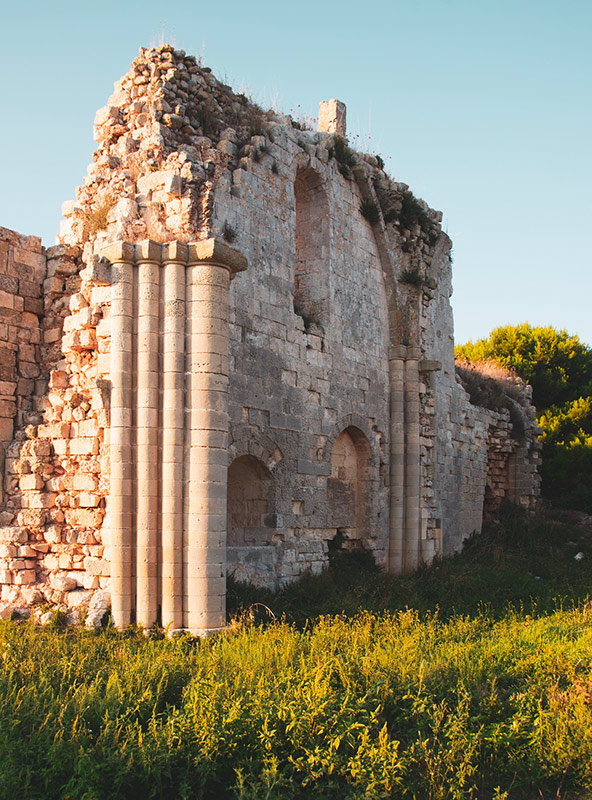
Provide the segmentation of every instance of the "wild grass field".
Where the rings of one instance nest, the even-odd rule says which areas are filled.
[[[91,632],[36,627],[31,623],[2,623],[0,630],[0,799],[68,800],[231,798],[250,800],[388,798],[506,800],[592,798],[592,604],[586,599],[592,579],[591,535],[586,529],[525,517],[509,510],[500,522],[469,542],[462,553],[404,578],[388,577],[362,557],[338,558],[324,576],[306,578],[275,596],[233,583],[230,599],[236,614],[227,632],[204,641],[147,637],[135,630]]]

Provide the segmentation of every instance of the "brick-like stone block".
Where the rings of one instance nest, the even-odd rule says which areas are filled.
[[[100,528],[103,516],[103,512],[99,509],[85,509],[67,509],[65,512],[66,521],[68,525],[79,527],[84,527],[94,529]]]
[[[87,574],[93,576],[110,576],[110,563],[107,559],[91,557],[90,556],[84,559],[84,568]]]
[[[20,491],[39,490],[44,487],[44,481],[40,474],[34,473],[21,475],[19,482]]]
[[[97,439],[93,437],[80,437],[71,439],[69,445],[70,455],[96,455],[99,451],[99,443]]]
[[[24,569],[14,573],[13,581],[12,582],[17,585],[27,585],[32,584],[36,582],[36,573],[35,569]]]

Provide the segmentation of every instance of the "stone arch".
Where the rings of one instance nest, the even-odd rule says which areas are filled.
[[[335,549],[362,549],[366,547],[370,532],[371,505],[373,492],[372,479],[374,459],[369,439],[361,429],[353,425],[348,425],[336,437],[331,450],[331,473],[327,480],[328,526],[337,530],[333,541]]]
[[[376,436],[381,437],[380,431],[370,425],[368,421],[360,415],[355,413],[350,413],[341,418],[340,422],[334,425],[324,444],[322,460],[330,463],[331,455],[335,443],[340,434],[349,427],[357,428],[365,437],[369,445],[371,453],[371,464],[374,469],[381,461],[381,453],[379,445],[376,442]]]
[[[244,425],[236,427],[232,432],[232,437],[229,449],[229,464],[239,456],[250,455],[263,462],[269,471],[273,471],[276,467],[283,459],[283,455],[280,449],[272,439],[259,431],[255,430]]]
[[[301,167],[297,170],[294,185],[295,211],[295,261],[294,284],[294,309],[308,325],[315,323],[322,326],[328,317],[329,275],[329,204],[324,182],[320,173],[310,167]]]

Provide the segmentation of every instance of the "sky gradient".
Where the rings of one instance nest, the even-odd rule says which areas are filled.
[[[592,4],[587,0],[497,0],[393,0],[370,3],[261,0],[255,5],[229,0],[217,5],[199,0],[159,3],[152,0],[57,0],[16,4],[1,0],[4,32],[0,76],[0,226],[41,236],[45,245],[53,244],[61,216],[61,202],[73,198],[93,153],[92,126],[95,110],[105,104],[114,83],[128,68],[140,47],[169,42],[202,59],[219,78],[266,106],[301,117],[316,118],[319,100],[337,97],[347,104],[350,141],[357,148],[383,155],[387,171],[444,214],[443,225],[454,241],[454,311],[457,342],[484,337],[497,325],[525,322],[564,328],[592,345],[592,258],[588,239],[591,226],[592,41]]]

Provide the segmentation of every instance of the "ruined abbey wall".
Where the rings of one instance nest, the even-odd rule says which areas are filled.
[[[380,159],[352,151],[346,143],[345,106],[334,101],[322,104],[318,131],[305,130],[289,118],[261,110],[181,52],[166,46],[142,52],[94,122],[98,148],[75,200],[64,204],[59,246],[43,251],[38,240],[0,229],[0,368],[0,436],[5,452],[1,540],[2,600],[14,609],[47,600],[75,614],[89,606],[89,621],[99,620],[111,599],[116,624],[161,622],[200,633],[223,625],[226,573],[274,588],[310,570],[323,570],[333,549],[366,549],[390,571],[410,569],[440,553],[453,552],[505,498],[531,508],[538,494],[536,427],[527,389],[516,387],[520,432],[508,411],[475,407],[455,376],[449,238],[440,228],[441,216],[384,173]]]

